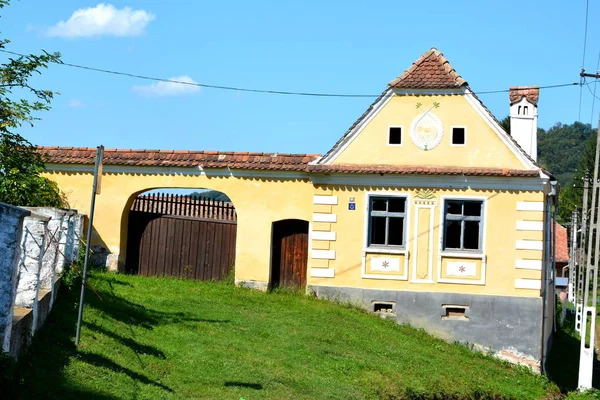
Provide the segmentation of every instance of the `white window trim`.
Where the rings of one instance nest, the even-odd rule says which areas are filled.
[[[451,126],[450,135],[450,145],[453,147],[465,147],[467,143],[467,137],[468,133],[467,128],[466,126]],[[464,129],[464,144],[454,144],[453,141],[453,132],[454,128],[460,128]]]
[[[405,133],[404,126],[400,125],[389,125],[387,131],[387,146],[394,147],[403,147],[405,139]],[[401,143],[399,144],[391,144],[389,143],[390,137],[390,129],[393,128],[400,128],[401,130]]]
[[[411,197],[409,193],[387,192],[365,192],[365,199],[363,241],[361,277],[367,279],[396,280],[408,280],[409,261],[410,255],[408,249],[410,244],[408,236],[410,224]],[[370,196],[395,197],[401,197],[406,199],[406,212],[404,228],[404,242],[405,244],[403,248],[391,248],[387,249],[381,248],[372,248],[368,247],[369,241],[370,203]],[[367,274],[366,269],[366,262],[367,254],[379,254],[404,255],[404,274],[400,275],[385,275]]]
[[[437,276],[439,283],[456,283],[461,284],[486,285],[486,263],[487,265],[486,249],[488,222],[487,214],[488,208],[488,198],[481,196],[461,196],[445,195],[440,197],[440,221],[438,257]],[[463,200],[482,201],[482,222],[483,226],[481,250],[477,251],[463,251],[451,250],[445,251],[443,242],[445,227],[444,223],[445,219],[445,204],[447,200]],[[457,279],[450,279],[442,278],[442,259],[445,257],[462,258],[477,259],[481,259],[481,280]]]

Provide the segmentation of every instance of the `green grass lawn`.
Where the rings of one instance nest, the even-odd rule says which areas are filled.
[[[227,284],[131,276],[94,272],[89,281],[98,294],[88,290],[80,348],[75,349],[74,342],[78,295],[77,291],[63,292],[44,327],[37,334],[30,351],[20,362],[23,399],[361,399],[444,398],[542,399],[555,388],[543,378],[457,345],[452,345],[407,326],[402,326],[357,309],[293,293],[266,293],[239,288]]]

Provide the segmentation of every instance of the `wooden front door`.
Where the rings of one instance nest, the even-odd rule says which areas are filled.
[[[306,286],[306,280],[308,253],[308,222],[301,220],[284,220],[275,222],[273,226],[272,259],[272,264],[270,286],[302,287]]]

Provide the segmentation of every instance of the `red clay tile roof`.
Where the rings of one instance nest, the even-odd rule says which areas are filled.
[[[280,154],[237,152],[155,150],[105,149],[103,161],[105,165],[181,167],[225,168],[227,167],[240,169],[263,170],[304,171],[308,163],[318,158],[319,154]],[[45,163],[72,164],[94,164],[96,148],[51,147],[38,147],[44,155]]]
[[[468,84],[455,70],[440,51],[434,47],[426,52],[407,69],[404,73],[394,80],[389,83],[389,86],[393,88],[412,89],[429,89],[458,88]]]
[[[312,164],[308,166],[308,172],[319,173],[351,173],[374,174],[410,174],[433,175],[457,175],[480,176],[528,177],[532,177],[539,176],[539,170],[519,170],[496,168],[456,167],[428,166],[405,166],[383,165],[366,165]]]
[[[559,224],[555,222],[556,238],[556,247],[555,252],[556,258],[556,262],[568,262],[569,260],[568,238],[567,229]]]
[[[103,163],[107,165],[175,167],[229,168],[259,170],[299,171],[313,173],[348,173],[371,174],[448,175],[487,176],[520,177],[532,177],[540,175],[538,170],[518,170],[493,168],[422,166],[362,165],[332,165],[310,164],[320,156],[315,154],[281,154],[230,152],[189,151],[157,150],[131,150],[105,149]],[[94,164],[96,148],[54,147],[39,147],[46,163],[63,164]]]
[[[512,105],[520,100],[524,97],[531,103],[537,106],[539,98],[539,87],[535,86],[511,86],[509,89],[509,95],[510,105]]]

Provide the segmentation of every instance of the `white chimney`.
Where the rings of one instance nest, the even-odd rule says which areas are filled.
[[[514,86],[509,88],[510,110],[510,133],[520,146],[532,159],[537,161],[537,115],[538,117],[537,107],[539,96],[539,87],[535,86]]]

